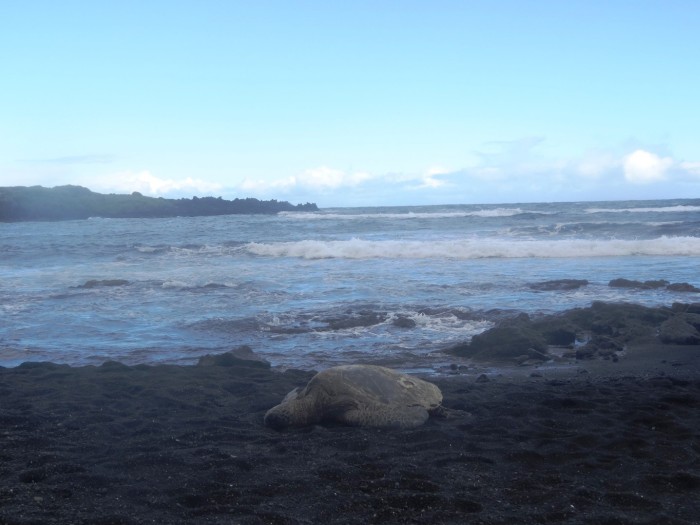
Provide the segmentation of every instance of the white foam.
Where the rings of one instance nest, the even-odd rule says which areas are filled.
[[[376,259],[380,258],[413,259],[433,258],[448,259],[519,258],[563,258],[641,256],[700,256],[700,237],[675,237],[663,236],[655,239],[641,240],[517,240],[497,238],[465,239],[426,241],[377,241],[357,239],[330,241],[306,240],[295,242],[261,243],[248,243],[243,248],[251,254],[268,257],[292,257],[308,259]]]
[[[172,288],[186,288],[190,286],[188,283],[183,281],[172,279],[173,280],[168,280],[164,281],[161,285],[161,287],[165,289]]]
[[[696,212],[700,211],[700,206],[682,205],[675,205],[677,206],[657,207],[623,208],[589,208],[584,211],[591,214],[600,213],[652,213],[656,212],[660,213],[677,212]]]
[[[470,336],[475,334],[480,333],[493,326],[494,322],[486,320],[469,320],[461,319],[453,314],[445,314],[429,315],[419,312],[404,312],[400,314],[393,314],[386,323],[393,323],[398,317],[406,317],[414,321],[417,327],[427,332],[434,332],[440,334],[446,334],[454,335],[454,333],[466,334]]]
[[[496,208],[494,209],[484,209],[472,211],[437,212],[415,212],[393,213],[342,213],[308,212],[281,212],[279,215],[287,218],[299,220],[355,220],[378,219],[437,219],[471,217],[506,217],[528,213],[549,214],[549,212],[540,212],[523,210],[520,208]]]

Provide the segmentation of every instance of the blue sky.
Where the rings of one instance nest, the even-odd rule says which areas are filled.
[[[138,192],[161,196],[215,195],[227,198],[251,196],[337,206],[472,203],[700,197],[700,30],[700,3],[693,0],[612,1],[327,1],[42,1],[0,2],[0,186],[80,184],[102,192]]]

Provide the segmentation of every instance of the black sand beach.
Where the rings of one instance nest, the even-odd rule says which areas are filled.
[[[431,418],[425,425],[409,431],[323,426],[277,432],[263,426],[263,414],[291,389],[305,383],[313,373],[301,371],[280,372],[257,363],[221,358],[193,366],[126,366],[112,362],[94,368],[31,363],[0,371],[0,524],[286,523],[513,523],[688,524],[700,522],[700,345],[666,344],[655,338],[628,342],[620,359],[571,359],[566,366],[522,366],[492,374],[462,373],[430,379],[442,388],[449,418]]]

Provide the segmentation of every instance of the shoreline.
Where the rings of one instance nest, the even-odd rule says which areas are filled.
[[[417,374],[441,387],[448,415],[411,430],[395,430],[319,425],[280,432],[264,427],[263,414],[294,388],[305,384],[315,372],[275,369],[247,348],[201,358],[197,365],[126,365],[116,362],[76,367],[43,362],[0,369],[0,524],[44,524],[239,523],[244,524],[365,523],[540,523],[693,524],[700,513],[700,402],[700,344],[690,344],[697,304],[654,309],[602,303],[554,316],[510,319],[486,332],[475,345],[460,346],[458,355],[500,344],[498,357],[489,361],[475,352],[470,367],[451,366],[438,375]],[[572,344],[549,348],[547,361],[520,354],[555,333],[559,342],[576,335]]]
[[[465,523],[495,524],[518,523],[694,523],[700,512],[700,502],[694,497],[700,487],[700,374],[698,346],[650,344],[630,348],[620,360],[588,360],[581,367],[559,374],[534,366],[513,368],[514,374],[452,375],[428,378],[442,389],[449,418],[432,418],[423,426],[406,431],[320,425],[281,432],[263,426],[263,414],[289,391],[305,383],[314,373],[296,370],[280,371],[227,354],[214,356],[196,366],[158,365],[127,366],[114,362],[82,367],[31,362],[15,368],[0,368],[0,523],[90,524],[184,523]]]

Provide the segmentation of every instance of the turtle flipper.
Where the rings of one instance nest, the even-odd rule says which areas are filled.
[[[419,406],[401,407],[375,406],[352,409],[348,410],[336,416],[337,420],[349,425],[360,426],[366,426],[384,428],[411,428],[419,426],[425,423],[429,416],[428,411],[424,408]]]

